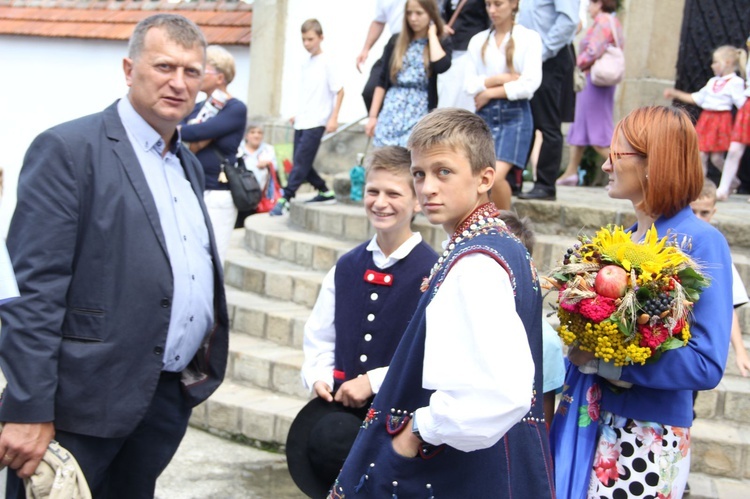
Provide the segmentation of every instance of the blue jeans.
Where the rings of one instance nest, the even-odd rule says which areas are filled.
[[[497,160],[509,163],[523,169],[525,165],[531,146],[534,132],[533,121],[530,104],[528,100],[511,101],[506,99],[494,99],[476,113],[489,125],[495,144],[495,152]]]

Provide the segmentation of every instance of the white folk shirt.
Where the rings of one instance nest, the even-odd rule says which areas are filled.
[[[423,388],[434,391],[429,406],[417,409],[415,413],[421,436],[427,442],[434,445],[446,444],[465,452],[491,447],[529,411],[534,380],[534,365],[524,325],[516,312],[513,292],[507,272],[491,257],[479,253],[463,257],[454,264],[426,311],[426,335],[423,371]]]
[[[335,265],[325,277],[321,285],[321,290],[311,313],[304,327],[303,349],[305,357],[301,373],[304,386],[310,391],[316,381],[323,381],[333,388],[333,374],[335,359],[335,347],[336,333],[334,321],[335,317]],[[377,243],[377,235],[373,236],[366,249],[372,252],[373,262],[378,269],[383,270],[392,266],[407,256],[422,240],[421,233],[414,234],[389,256],[385,255]],[[368,371],[368,376],[373,394],[378,392],[387,372],[387,366]]]
[[[706,85],[699,91],[691,94],[692,98],[698,106],[705,110],[716,111],[731,111],[733,105],[739,109],[743,106],[745,101],[744,90],[744,80],[733,73],[725,76],[716,76],[710,79]]]
[[[542,42],[538,33],[523,26],[515,24],[512,31],[515,47],[513,59],[513,65],[516,73],[520,75],[519,79],[504,84],[508,100],[532,99],[534,93],[540,86],[542,79]],[[485,78],[510,72],[506,60],[506,47],[511,35],[507,33],[499,47],[496,43],[494,31],[485,30],[471,37],[467,50],[472,65],[467,65],[467,71],[464,83],[464,91],[473,96],[485,90]],[[483,60],[482,55],[482,48],[487,40],[490,36]]]
[[[300,78],[300,93],[297,107],[298,111],[295,116],[294,129],[299,130],[305,130],[318,127],[325,126],[332,113],[337,93],[343,88],[342,80],[333,61],[327,53],[321,53],[315,56],[311,56],[304,62]]]

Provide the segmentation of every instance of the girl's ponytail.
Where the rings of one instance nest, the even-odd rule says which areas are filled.
[[[736,49],[738,65],[738,69],[742,78],[745,79],[747,75],[745,71],[747,63],[747,52],[741,48]]]

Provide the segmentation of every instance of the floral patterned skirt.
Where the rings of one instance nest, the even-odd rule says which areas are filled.
[[[601,411],[598,442],[594,458],[587,497],[591,498],[647,498],[681,498],[690,472],[690,429],[630,419],[615,415],[607,411]]]

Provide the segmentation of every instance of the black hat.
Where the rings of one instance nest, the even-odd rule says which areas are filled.
[[[363,411],[350,409],[337,402],[328,402],[316,396],[300,411],[291,425],[286,444],[286,457],[289,471],[296,485],[307,495],[314,498],[322,498],[326,496],[337,476],[356,438],[363,418],[356,413]]]

